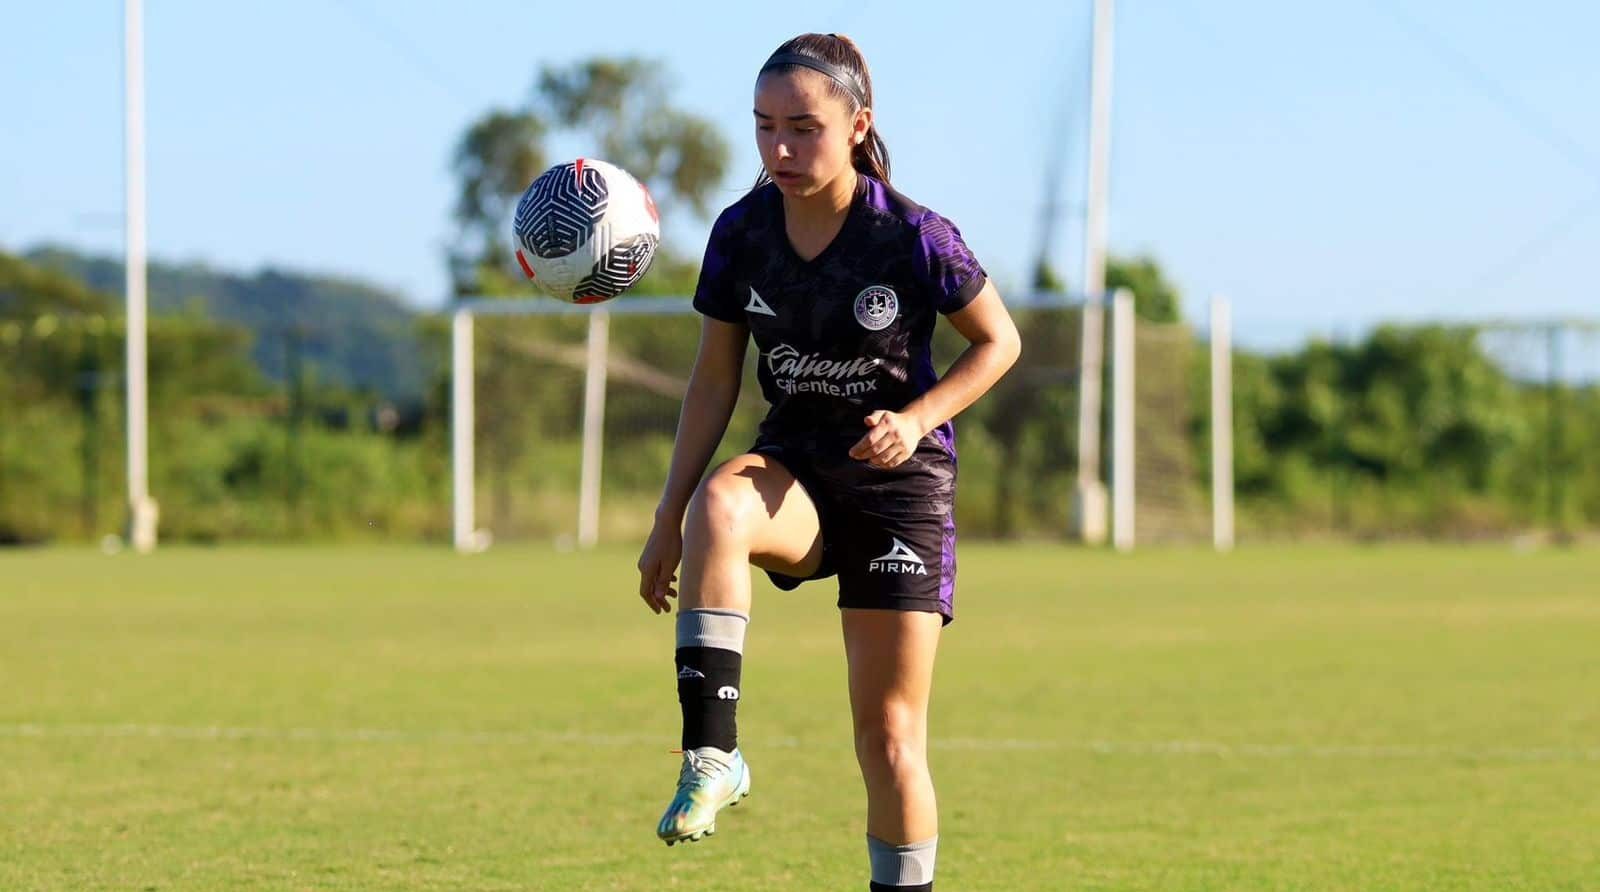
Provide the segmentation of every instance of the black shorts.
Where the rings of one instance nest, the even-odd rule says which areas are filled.
[[[775,586],[788,591],[811,579],[839,576],[838,607],[938,612],[947,624],[952,620],[956,563],[954,514],[955,462],[953,449],[931,435],[923,440],[911,459],[894,469],[878,469],[845,454],[849,444],[826,444],[798,439],[761,436],[749,451],[777,460],[796,478],[818,510],[823,550],[820,568],[805,579],[767,571]]]

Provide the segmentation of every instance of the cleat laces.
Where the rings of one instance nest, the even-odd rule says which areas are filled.
[[[683,752],[684,762],[680,772],[679,787],[696,786],[700,782],[710,782],[720,775],[729,771],[732,765],[708,754],[703,754],[691,749]]]

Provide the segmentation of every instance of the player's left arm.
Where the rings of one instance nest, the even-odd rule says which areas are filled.
[[[1020,356],[1020,337],[1013,321],[992,282],[988,282],[966,306],[946,317],[969,344],[938,384],[897,412],[878,410],[865,418],[869,431],[850,451],[851,456],[882,468],[893,468],[910,458],[921,438],[974,403],[998,381]]]

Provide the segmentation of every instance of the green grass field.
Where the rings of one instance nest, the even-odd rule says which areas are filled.
[[[671,619],[651,615],[638,603],[628,550],[581,556],[526,548],[461,559],[438,549],[167,549],[148,559],[61,550],[0,554],[0,890],[865,890],[863,796],[852,758],[837,616],[827,582],[784,595],[759,584],[739,716],[756,786],[746,805],[725,815],[712,841],[667,850],[651,832],[677,774]],[[943,641],[932,724],[942,823],[938,888],[945,890],[1591,890],[1600,888],[1600,552],[1514,554],[1503,548],[1299,548],[1243,551],[1231,557],[1157,550],[1131,558],[1046,547],[965,547],[957,619]]]

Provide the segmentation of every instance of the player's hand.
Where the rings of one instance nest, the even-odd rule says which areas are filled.
[[[658,520],[654,526],[641,554],[637,566],[641,574],[639,596],[655,614],[670,613],[672,609],[668,599],[677,597],[675,572],[681,560],[683,547],[681,529],[677,523],[665,523]]]
[[[865,418],[869,430],[849,451],[850,457],[867,461],[871,466],[887,469],[900,465],[911,457],[921,439],[927,433],[912,416],[880,409]]]

